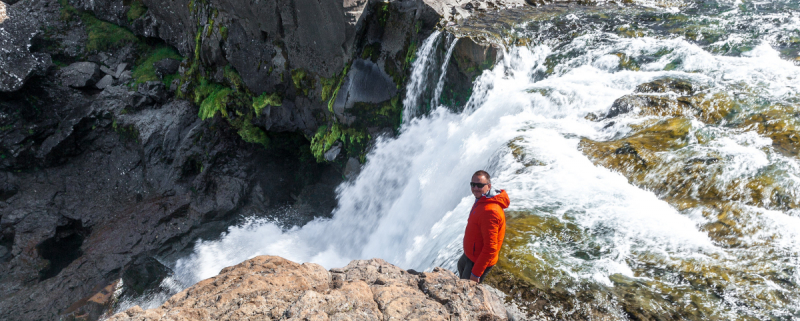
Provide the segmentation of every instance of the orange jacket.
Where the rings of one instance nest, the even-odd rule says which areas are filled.
[[[471,211],[465,231],[463,246],[465,255],[474,263],[472,271],[473,275],[481,277],[487,267],[495,265],[498,260],[499,252],[503,242],[505,231],[505,220],[504,209],[508,207],[510,203],[509,198],[505,190],[501,190],[500,193],[490,197],[483,196],[475,202]]]

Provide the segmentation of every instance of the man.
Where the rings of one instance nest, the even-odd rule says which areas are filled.
[[[464,253],[457,264],[461,279],[469,279],[479,283],[483,281],[486,275],[498,261],[499,252],[504,238],[505,228],[505,219],[504,210],[510,203],[509,198],[505,190],[491,190],[490,174],[481,170],[474,173],[470,182],[471,190],[476,199],[469,216],[465,232],[463,247]]]

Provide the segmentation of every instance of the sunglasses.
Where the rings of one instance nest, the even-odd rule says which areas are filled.
[[[473,188],[477,187],[478,188],[482,188],[487,185],[489,184],[478,183],[470,182],[470,186]]]

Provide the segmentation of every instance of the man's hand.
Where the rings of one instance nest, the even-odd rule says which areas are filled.
[[[470,274],[470,280],[475,282],[478,283],[480,282],[480,278],[471,273],[470,272],[471,276]]]

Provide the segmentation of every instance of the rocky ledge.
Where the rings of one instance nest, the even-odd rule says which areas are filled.
[[[175,295],[159,308],[144,310],[137,306],[112,316],[108,321],[138,320],[264,320],[268,319],[305,320],[507,320],[516,318],[507,312],[500,293],[490,287],[459,279],[449,270],[438,268],[429,273],[403,270],[381,259],[361,260],[353,261],[345,267],[326,271],[321,265],[310,263],[299,264],[277,256],[259,256],[234,266],[223,269],[218,276],[204,280]]]

